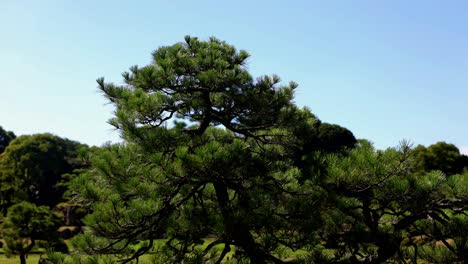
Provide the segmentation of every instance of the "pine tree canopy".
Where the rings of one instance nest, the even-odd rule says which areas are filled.
[[[74,240],[79,263],[95,261],[96,256],[111,256],[124,264],[150,252],[158,263],[225,263],[229,257],[231,261],[257,263],[284,263],[288,260],[280,252],[306,252],[307,259],[293,258],[299,263],[370,263],[417,261],[439,255],[427,253],[439,250],[438,244],[446,245],[444,255],[436,260],[465,261],[468,249],[466,212],[468,202],[467,173],[447,176],[441,171],[425,171],[414,175],[413,152],[408,144],[380,151],[364,140],[357,141],[351,132],[339,126],[323,123],[306,108],[299,109],[293,101],[296,83],[281,84],[278,76],[252,77],[247,70],[248,53],[215,38],[203,41],[187,36],[183,42],[157,49],[152,55],[152,63],[143,67],[134,66],[123,75],[124,83],[119,85],[98,78],[99,89],[115,108],[115,116],[109,122],[121,132],[125,143],[105,146],[92,157],[92,167],[73,181],[69,189],[76,202],[86,206],[92,213],[85,218],[86,232]]]
[[[115,118],[110,122],[121,131],[127,143],[108,147],[94,162],[94,169],[85,174],[75,185],[81,192],[82,201],[92,204],[93,214],[85,219],[93,240],[81,238],[89,253],[128,253],[133,250],[127,245],[141,241],[146,243],[128,258],[135,258],[152,248],[156,239],[167,238],[165,248],[171,261],[177,263],[191,256],[208,256],[222,260],[234,245],[241,253],[259,264],[267,261],[282,262],[270,252],[281,245],[299,249],[312,238],[304,230],[316,228],[313,206],[320,199],[320,191],[314,192],[315,187],[302,177],[299,169],[293,165],[296,151],[307,138],[306,130],[315,131],[318,121],[309,111],[297,109],[292,101],[296,84],[280,85],[278,76],[266,76],[255,79],[248,73],[245,66],[248,54],[214,38],[202,42],[196,38],[186,37],[184,43],[160,48],[153,54],[153,63],[144,67],[132,67],[130,72],[124,74],[125,85],[120,86],[98,79],[101,91],[116,107]],[[208,236],[216,239],[204,250],[199,252],[193,245],[199,244]],[[214,250],[219,243],[225,246],[219,253]]]

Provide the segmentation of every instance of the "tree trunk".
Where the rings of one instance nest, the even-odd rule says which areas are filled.
[[[32,239],[30,244],[24,249],[22,250],[24,251],[20,252],[20,263],[22,264],[26,264],[26,254],[32,250],[35,245],[35,241],[36,240]]]
[[[67,226],[70,226],[71,224],[70,217],[71,209],[71,205],[67,205],[66,208],[66,218],[65,222]]]
[[[218,202],[223,216],[224,225],[226,234],[229,238],[233,239],[234,243],[242,248],[246,254],[250,259],[252,263],[261,264],[266,263],[267,255],[263,251],[259,249],[248,229],[243,223],[239,223],[237,219],[233,217],[233,213],[229,205],[229,199],[228,192],[227,188],[225,184],[220,182],[215,182],[214,185]]]
[[[26,264],[26,257],[25,253],[20,253],[20,263],[22,264]]]

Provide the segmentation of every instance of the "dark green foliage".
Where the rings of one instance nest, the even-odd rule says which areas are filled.
[[[468,157],[461,154],[459,150],[455,145],[442,142],[438,142],[432,145],[427,148],[421,145],[417,146],[414,151],[415,155],[416,163],[415,169],[418,171],[428,171],[437,170],[441,171],[447,175],[457,174],[462,172],[464,168],[468,167]]]
[[[0,154],[4,152],[5,149],[12,140],[16,138],[15,134],[11,131],[8,131],[4,130],[0,125]]]
[[[21,136],[12,141],[6,149],[0,160],[0,180],[2,184],[0,187],[0,209],[4,211],[13,204],[22,201],[29,201],[38,205],[43,205],[54,206],[61,201],[65,188],[62,184],[64,174],[70,173],[81,166],[81,162],[77,157],[77,152],[80,145],[79,143],[65,139],[49,134],[37,134],[30,136]]]
[[[187,36],[184,43],[158,49],[153,55],[154,63],[143,68],[133,67],[130,73],[124,74],[126,85],[118,86],[98,80],[101,89],[116,107],[116,116],[111,123],[120,129],[127,142],[123,145],[109,146],[94,159],[92,169],[74,182],[72,190],[79,190],[78,201],[89,205],[93,213],[84,219],[89,231],[74,242],[89,254],[111,253],[128,255],[131,260],[153,248],[155,239],[165,238],[167,242],[162,250],[167,253],[166,262],[178,263],[195,256],[221,261],[232,245],[239,249],[239,258],[249,258],[253,263],[283,262],[272,253],[281,246],[299,249],[316,238],[308,233],[322,224],[316,217],[315,209],[323,193],[294,166],[295,159],[302,160],[304,155],[299,152],[303,141],[319,141],[311,134],[305,134],[300,130],[315,131],[319,121],[307,110],[299,110],[291,102],[296,85],[281,86],[276,76],[253,79],[245,69],[246,51],[237,51],[231,46],[214,38],[204,42]],[[210,235],[217,239],[200,253],[194,246]],[[128,245],[144,242],[144,246],[135,251]],[[225,245],[223,251],[214,251],[218,244]],[[173,119],[174,126],[166,124]]]
[[[319,149],[323,150],[330,153],[335,152],[341,151],[344,149],[351,149],[356,145],[357,141],[352,132],[345,128],[334,124],[323,123],[319,126],[318,133],[319,145]]]
[[[5,241],[4,249],[7,254],[18,254],[20,257],[21,263],[25,263],[25,257],[33,248],[37,242],[43,242],[43,245],[50,246],[52,250],[60,251],[64,251],[63,246],[59,247],[57,245],[63,245],[58,236],[57,230],[61,223],[61,217],[53,213],[45,206],[39,206],[26,202],[22,202],[10,207],[1,229],[2,236]]]
[[[429,233],[434,236],[434,237],[437,242],[427,243],[421,247],[421,259],[425,260],[431,263],[468,263],[468,217],[459,213],[449,217],[442,222],[435,222],[424,226]]]
[[[305,109],[292,111],[285,119],[289,120],[288,130],[294,135],[288,139],[295,141],[288,146],[294,162],[294,166],[298,167],[301,171],[301,181],[312,177],[316,177],[322,175],[326,172],[326,164],[324,158],[329,154],[337,152],[345,154],[356,145],[357,141],[351,131],[342,127],[322,122],[306,108]]]
[[[450,246],[445,249],[451,257],[450,263],[456,261],[466,261],[466,227],[468,229],[466,213],[468,201],[468,188],[467,175],[452,175],[449,179],[439,170],[416,175],[411,173],[411,150],[404,144],[400,150],[392,149],[377,151],[367,142],[361,141],[358,147],[345,157],[338,155],[330,157],[327,177],[320,184],[332,199],[327,201],[331,203],[329,209],[321,211],[325,225],[319,232],[326,248],[314,252],[322,257],[325,249],[334,250],[327,261],[321,260],[321,263],[381,263],[391,261],[418,263],[418,259],[428,259],[426,253],[430,245],[440,244],[436,249],[440,251],[445,243]],[[460,241],[451,246],[448,240]]]
[[[232,249],[236,248],[235,261],[255,263],[283,263],[282,250],[307,251],[309,255],[296,261],[316,263],[352,263],[417,262],[429,258],[427,252],[440,252],[438,260],[466,261],[466,213],[468,201],[467,174],[444,175],[458,171],[449,166],[426,170],[427,164],[450,163],[457,152],[448,146],[430,148],[436,153],[448,153],[443,161],[418,158],[424,164],[414,163],[411,149],[406,143],[397,149],[377,150],[366,140],[356,141],[352,133],[345,128],[320,122],[308,109],[299,109],[292,103],[295,83],[283,87],[276,76],[253,79],[244,67],[248,54],[214,38],[204,42],[187,36],[184,42],[158,49],[153,55],[153,63],[144,67],[132,67],[130,73],[124,73],[125,85],[117,85],[98,80],[99,88],[116,108],[115,116],[110,122],[122,133],[125,143],[106,146],[90,155],[91,168],[72,181],[70,193],[76,203],[86,206],[92,213],[85,217],[85,234],[75,237],[74,244],[79,251],[70,261],[96,262],[99,255],[126,263],[152,251],[159,263],[221,263]],[[201,246],[205,238],[211,238],[208,245]],[[62,261],[64,257],[56,254],[52,258]]]

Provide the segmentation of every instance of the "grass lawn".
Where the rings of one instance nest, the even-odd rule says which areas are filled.
[[[0,254],[0,264],[16,264],[20,263],[20,261],[19,256],[12,256],[11,258],[7,258],[4,254]],[[27,256],[27,264],[37,264],[39,259],[40,254],[32,254]]]

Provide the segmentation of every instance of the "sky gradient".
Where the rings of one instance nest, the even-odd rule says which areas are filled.
[[[299,84],[295,101],[299,106],[308,106],[322,121],[341,125],[351,130],[357,137],[371,140],[379,148],[396,146],[400,140],[407,139],[416,144],[430,145],[438,141],[453,143],[468,154],[468,15],[467,1],[237,1],[94,1],[50,0],[32,1],[0,0],[0,126],[19,135],[48,132],[92,145],[100,145],[107,141],[118,141],[119,135],[106,121],[111,117],[112,108],[98,92],[95,80],[100,77],[119,84],[122,79],[120,74],[133,65],[147,65],[151,59],[151,52],[160,46],[173,44],[182,40],[185,35],[198,36],[204,40],[213,35],[251,53],[248,67],[253,76],[276,73],[286,82],[293,80]]]

